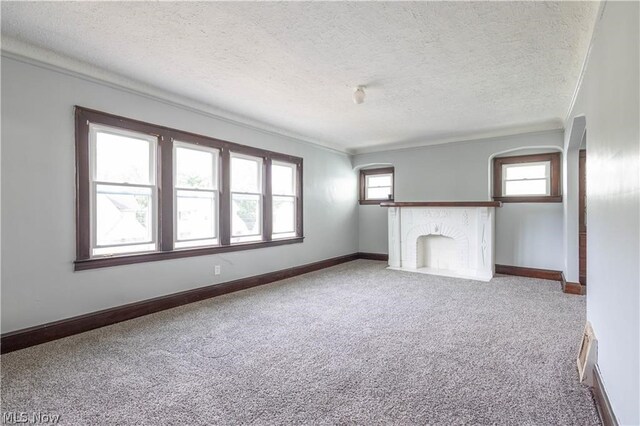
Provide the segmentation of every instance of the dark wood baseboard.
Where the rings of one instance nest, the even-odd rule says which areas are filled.
[[[521,267],[505,265],[501,265],[495,264],[495,273],[518,276],[543,279],[551,280],[560,282],[563,292],[570,294],[581,295],[586,295],[586,286],[584,286],[579,283],[567,282],[562,271],[551,270],[532,268]]]
[[[358,252],[358,258],[363,259],[373,260],[384,261],[388,261],[388,254],[376,253]]]
[[[7,353],[121,322],[175,307],[234,292],[266,284],[333,266],[358,259],[388,261],[388,254],[359,252],[260,275],[194,289],[116,307],[2,334],[0,341],[0,353]],[[496,273],[555,280],[565,282],[561,272],[540,269],[516,267],[503,265],[496,265]]]
[[[99,311],[28,328],[2,334],[0,341],[0,353],[7,353],[113,324],[168,309],[214,297],[274,282],[355,260],[360,258],[360,253],[354,253],[268,273],[172,294]]]
[[[495,264],[495,273],[518,276],[551,280],[562,282],[562,271],[549,270],[543,269],[521,267],[505,265],[501,265]]]
[[[561,287],[564,293],[578,295],[586,295],[586,285],[582,285],[579,281],[578,283],[574,282],[570,282],[566,281],[564,274],[562,272]]]
[[[618,422],[613,411],[608,397],[602,383],[602,379],[597,365],[593,366],[593,384],[592,391],[598,412],[603,425],[606,426],[618,426]]]
[[[562,286],[563,292],[570,294],[581,295],[586,295],[586,286],[579,283],[565,281],[563,276]]]

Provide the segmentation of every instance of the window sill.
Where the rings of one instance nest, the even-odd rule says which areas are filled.
[[[359,200],[359,204],[362,205],[379,205],[384,202],[392,202],[395,200],[391,199],[381,199],[379,200]]]
[[[298,243],[302,243],[305,237],[296,237],[294,238],[281,239],[265,242],[240,243],[224,246],[189,249],[178,249],[173,251],[145,253],[141,254],[131,254],[82,260],[76,260],[74,263],[74,271],[78,271],[130,264],[142,263],[165,260],[199,256],[228,252],[248,250]]]
[[[509,197],[493,197],[494,201],[500,201],[504,203],[562,203],[562,196],[511,196]]]

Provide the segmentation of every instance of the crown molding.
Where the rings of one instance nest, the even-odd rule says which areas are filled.
[[[3,57],[53,71],[143,97],[174,107],[256,131],[279,137],[283,137],[296,142],[348,156],[380,152],[402,150],[453,143],[507,137],[524,134],[563,130],[564,126],[561,120],[551,120],[527,125],[502,128],[447,137],[427,138],[416,138],[412,140],[349,148],[339,144],[315,139],[247,117],[229,112],[218,107],[195,100],[95,66],[83,61],[3,35],[1,39],[0,52]]]
[[[1,39],[0,52],[3,57],[74,77],[147,98],[174,107],[256,131],[280,137],[284,137],[290,140],[345,155],[349,155],[350,151],[341,145],[308,137],[261,121],[227,111],[212,105],[208,104],[171,92],[159,88],[92,65],[86,62],[3,35]]]
[[[592,50],[602,18],[604,15],[606,6],[608,0],[602,0],[599,5],[599,8],[589,44],[581,69],[567,112],[564,121],[566,129],[570,126],[570,121],[574,113],[574,109],[581,89]]]
[[[445,138],[426,139],[418,141],[412,141],[363,147],[350,150],[351,155],[359,155],[382,152],[399,151],[450,144],[477,142],[492,139],[503,139],[521,135],[535,135],[555,133],[565,131],[560,120],[551,120],[533,125],[498,129],[491,131],[473,133]]]

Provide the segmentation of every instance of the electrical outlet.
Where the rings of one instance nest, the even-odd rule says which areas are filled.
[[[221,271],[221,266],[219,265],[215,265],[214,272],[215,275],[220,275]]]

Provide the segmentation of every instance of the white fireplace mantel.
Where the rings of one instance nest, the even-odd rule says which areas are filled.
[[[389,268],[407,271],[488,281],[494,276],[494,233],[495,207],[501,207],[501,202],[385,202],[380,205],[388,208],[389,238]]]

